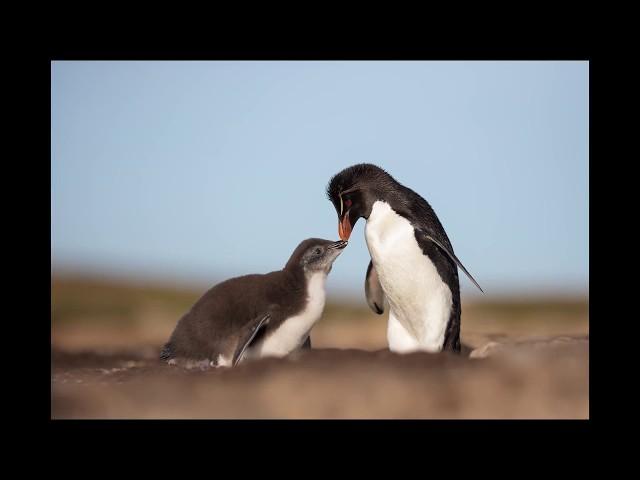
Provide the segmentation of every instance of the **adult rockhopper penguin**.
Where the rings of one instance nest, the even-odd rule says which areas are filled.
[[[378,315],[383,313],[385,296],[390,306],[387,335],[390,350],[403,353],[420,350],[434,352],[445,350],[460,352],[460,317],[461,313],[459,283],[457,267],[459,266],[478,288],[482,289],[456,257],[445,231],[432,208],[419,194],[399,183],[383,169],[371,164],[358,164],[342,170],[331,179],[327,187],[327,194],[338,214],[340,239],[349,240],[353,226],[361,216],[366,219],[365,237],[371,258],[366,274],[365,289],[368,304]]]
[[[313,326],[321,317],[325,302],[325,282],[335,260],[348,243],[342,240],[335,242],[312,237],[300,243],[283,269],[266,274],[247,275],[230,279],[218,284],[205,293],[180,320],[161,353],[160,358],[174,364],[178,360],[190,364],[213,366],[234,366],[245,358],[256,358],[268,356],[284,356],[299,348],[309,345],[309,335]]]

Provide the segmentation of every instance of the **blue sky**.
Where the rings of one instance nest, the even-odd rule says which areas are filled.
[[[139,278],[151,277],[207,285],[229,276],[280,269],[299,241],[309,237],[338,239],[336,213],[323,192],[330,177],[343,168],[359,162],[376,163],[430,202],[444,226],[458,256],[488,294],[588,291],[588,110],[589,62],[127,62],[52,62],[51,93],[51,212],[52,268]],[[361,218],[354,230],[350,244],[336,263],[327,284],[331,294],[361,296],[368,257]],[[471,283],[461,275],[462,294],[476,296]]]

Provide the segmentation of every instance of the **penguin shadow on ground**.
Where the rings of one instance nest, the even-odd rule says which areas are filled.
[[[217,367],[207,360],[199,361],[180,359],[169,364],[160,361],[159,369],[174,368],[195,372],[200,371],[232,376],[237,375],[263,374],[294,366],[300,369],[329,369],[352,363],[360,364],[365,368],[369,363],[372,369],[387,365],[389,369],[402,368],[408,363],[427,368],[436,365],[446,366],[456,364],[481,362],[492,357],[507,357],[530,353],[544,349],[550,349],[576,345],[588,345],[588,336],[561,336],[557,337],[537,337],[521,340],[502,338],[490,340],[478,347],[461,342],[461,350],[457,352],[448,351],[434,352],[419,351],[407,353],[396,353],[387,348],[368,350],[353,348],[301,348],[283,357],[247,358],[233,367]]]
[[[412,355],[424,362],[429,363],[441,357],[465,360],[472,358],[483,359],[500,350],[505,344],[497,342],[490,342],[479,350],[462,343],[460,352],[443,351],[439,352],[424,352],[398,353],[386,348],[374,350],[367,350],[356,348],[332,348],[328,347],[316,348],[308,347],[299,349],[284,356],[279,356],[243,359],[236,366],[219,366],[209,359],[197,360],[185,358],[176,358],[160,364],[161,367],[177,368],[189,371],[205,371],[234,372],[242,371],[273,369],[286,364],[297,364],[303,366],[309,364],[315,367],[320,365],[331,366],[337,366],[342,361],[375,359],[376,360],[390,361]]]

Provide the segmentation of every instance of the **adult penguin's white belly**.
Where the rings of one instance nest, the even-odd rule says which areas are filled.
[[[390,307],[388,330],[388,341],[390,350],[397,352],[406,352],[419,350],[435,352],[442,350],[446,328],[450,317],[452,305],[452,294],[447,284],[442,280],[430,258],[424,254],[417,242],[413,227],[408,220],[398,214],[385,202],[379,200],[374,203],[365,227],[365,237],[372,261]]]

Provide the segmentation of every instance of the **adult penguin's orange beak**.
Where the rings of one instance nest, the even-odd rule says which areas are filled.
[[[348,241],[352,231],[352,226],[350,222],[349,215],[349,209],[343,215],[341,220],[339,222],[339,235],[340,239],[344,241]]]

